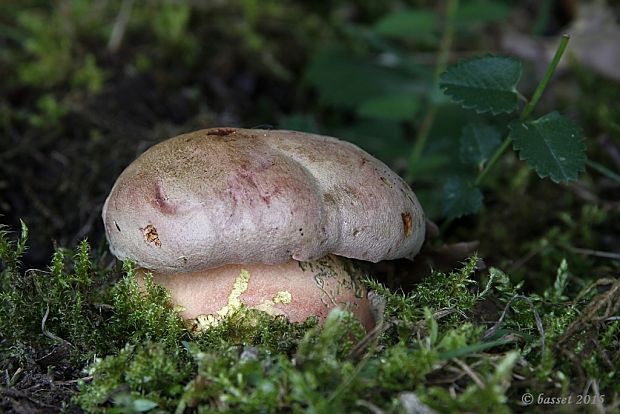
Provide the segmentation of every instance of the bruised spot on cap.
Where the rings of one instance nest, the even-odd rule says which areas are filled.
[[[156,229],[152,224],[149,224],[140,230],[144,231],[143,232],[144,237],[147,242],[153,244],[157,247],[161,247],[161,241],[159,240],[158,233]]]
[[[154,191],[152,199],[149,200],[153,206],[166,215],[174,215],[178,209],[178,205],[169,201],[167,196],[165,195],[160,182],[157,182],[155,185]]]
[[[225,136],[229,135],[235,132],[235,128],[216,128],[218,129],[209,130],[206,135]]]
[[[401,213],[401,217],[402,219],[405,236],[405,237],[409,237],[412,233],[412,218],[410,212],[405,212],[407,213]]]

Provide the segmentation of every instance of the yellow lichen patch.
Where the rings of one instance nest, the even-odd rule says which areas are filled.
[[[222,319],[240,309],[242,305],[240,298],[243,293],[247,291],[250,279],[250,273],[247,269],[242,269],[236,278],[228,298],[227,304],[216,312],[215,314],[203,315],[199,315],[195,320],[194,325],[196,330],[201,331],[217,325]]]
[[[211,327],[216,326],[219,322],[220,318],[216,318],[216,316],[210,314],[208,315],[200,315],[193,321],[192,326],[192,330],[200,332],[204,331]]]
[[[236,278],[231,291],[229,295],[227,305],[217,311],[217,314],[223,317],[233,312],[241,307],[241,302],[240,297],[247,289],[249,284],[250,276],[249,271],[245,269],[241,269],[240,273]]]
[[[290,292],[286,291],[278,291],[274,297],[270,300],[268,299],[263,301],[254,308],[256,309],[265,312],[271,315],[274,315],[278,313],[274,308],[274,304],[290,304],[292,301],[292,296]]]
[[[182,313],[187,310],[186,309],[186,308],[180,305],[175,305],[173,309],[178,313]]]
[[[273,301],[274,303],[289,304],[290,304],[292,300],[292,296],[290,292],[286,291],[278,291],[276,295],[274,296]]]

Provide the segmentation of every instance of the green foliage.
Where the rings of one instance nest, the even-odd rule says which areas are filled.
[[[24,48],[33,59],[23,63],[19,73],[20,80],[26,84],[52,86],[65,78],[71,69],[72,64],[71,47],[71,40],[66,32],[57,29],[60,24],[48,24],[45,20],[45,16],[38,13],[33,12],[21,14],[18,22],[27,39],[24,43]]]
[[[477,299],[477,295],[471,291],[471,285],[474,283],[471,278],[476,266],[477,259],[475,257],[468,260],[464,267],[458,271],[451,272],[447,274],[435,272],[421,282],[416,289],[415,299],[420,307],[427,307],[433,310],[445,308],[449,308],[461,311],[469,311],[475,303]]]
[[[25,54],[17,57],[18,61],[17,69],[19,78],[25,85],[40,87],[48,89],[68,80],[74,75],[78,77],[73,81],[78,85],[87,85],[91,91],[97,92],[100,87],[103,75],[97,66],[93,55],[88,53],[83,56],[78,54],[79,37],[88,32],[95,37],[105,34],[89,1],[77,0],[63,7],[54,8],[53,13],[47,13],[43,8],[29,8],[18,14],[15,36],[21,39]]]
[[[320,327],[313,318],[299,325],[258,311],[243,309],[225,319],[221,324],[202,333],[190,334],[168,303],[168,295],[147,277],[143,288],[137,284],[132,265],[125,262],[120,280],[114,286],[104,281],[112,275],[98,269],[90,257],[89,246],[83,241],[72,255],[67,250],[57,250],[47,272],[35,271],[19,274],[19,257],[25,250],[26,226],[19,241],[10,241],[6,229],[0,233],[0,251],[3,265],[0,322],[1,365],[24,355],[26,349],[44,350],[71,343],[73,361],[86,367],[88,374],[73,401],[88,412],[184,412],[196,409],[212,412],[296,412],[357,411],[370,404],[383,410],[403,410],[414,392],[419,404],[444,412],[461,412],[475,406],[486,412],[508,412],[519,404],[521,394],[527,391],[554,393],[560,385],[563,393],[583,389],[583,384],[561,382],[579,366],[566,359],[566,353],[587,353],[585,369],[590,377],[599,379],[600,392],[618,392],[615,375],[605,372],[606,361],[618,362],[619,325],[616,320],[599,327],[595,319],[586,319],[578,309],[599,309],[598,316],[605,317],[605,304],[620,300],[620,287],[598,292],[593,283],[576,296],[567,261],[562,261],[557,268],[556,282],[542,296],[524,295],[505,273],[491,268],[484,286],[478,285],[477,258],[470,258],[460,270],[447,273],[434,272],[409,293],[393,292],[375,280],[367,279],[365,284],[386,300],[381,329],[368,337],[352,314],[335,309]],[[440,383],[452,383],[454,375],[461,375],[459,390],[450,392]],[[493,302],[499,305],[498,311],[481,315],[479,310]],[[591,211],[584,216],[596,221],[600,215]],[[519,375],[527,373],[527,385],[516,379]],[[588,346],[594,338],[602,348]],[[542,350],[541,328],[546,341]]]
[[[92,94],[98,94],[102,90],[105,79],[105,73],[97,66],[96,57],[92,54],[86,54],[82,67],[76,70],[73,80],[73,84],[78,88],[83,87]]]
[[[76,250],[74,258],[75,265],[74,272],[66,272],[65,265],[66,250],[56,251],[48,272],[30,271],[23,275],[18,275],[18,269],[12,267],[9,261],[2,257],[9,270],[3,272],[2,290],[0,300],[5,310],[0,316],[0,330],[6,342],[13,344],[28,340],[59,344],[76,342],[72,349],[78,352],[87,352],[99,338],[91,334],[95,327],[91,319],[87,316],[89,312],[84,308],[87,292],[92,281],[89,274],[90,270],[89,247],[84,241]],[[18,257],[19,243],[13,254]]]
[[[533,121],[515,123],[510,126],[514,149],[519,150],[520,158],[526,161],[538,174],[542,178],[549,176],[552,181],[558,183],[576,180],[579,172],[584,171],[586,162],[585,147],[580,130],[572,121],[556,112],[553,112]]]
[[[19,271],[21,258],[27,249],[28,229],[24,222],[21,222],[21,235],[17,241],[10,240],[9,233],[5,225],[0,225],[0,310],[0,341],[21,339],[24,334],[24,323],[25,315],[20,305],[21,293],[15,285],[14,280],[15,276]]]
[[[512,371],[519,357],[518,352],[508,352],[497,364],[492,371],[487,374],[482,387],[471,384],[464,391],[458,399],[453,399],[445,389],[437,388],[432,390],[432,397],[445,412],[461,412],[476,407],[476,412],[508,413],[512,411],[506,406],[507,400],[505,392],[511,382]]]
[[[19,267],[21,258],[27,250],[28,232],[28,228],[22,220],[21,222],[21,234],[17,241],[13,241],[8,238],[10,233],[5,225],[0,224],[0,259],[3,266],[2,277],[2,281],[5,282],[8,280],[10,274],[16,272]]]
[[[444,184],[443,191],[443,215],[449,219],[457,218],[467,214],[475,213],[482,207],[483,195],[479,188],[475,186],[470,182],[460,177],[453,177]]]
[[[170,42],[174,44],[180,42],[184,36],[185,38],[191,12],[191,9],[189,5],[185,4],[179,5],[165,4],[161,7],[161,11],[157,13],[153,22],[153,29],[154,33],[161,41]]]
[[[502,2],[485,0],[471,0],[473,1],[464,2],[459,8],[455,17],[455,24],[459,27],[467,28],[471,29],[472,25],[480,25],[504,20],[510,14],[510,9],[508,5]]]
[[[358,114],[365,117],[391,121],[405,121],[411,119],[417,111],[419,107],[419,101],[413,96],[390,96],[371,99],[363,102],[358,109]]]
[[[463,130],[460,140],[460,153],[461,159],[464,163],[471,164],[480,168],[488,161],[499,146],[501,142],[501,135],[499,131],[491,125],[481,124],[469,124]]]
[[[461,61],[447,70],[441,76],[439,84],[446,94],[466,108],[475,110],[479,113],[489,112],[493,114],[508,113],[514,112],[517,108],[518,100],[518,93],[516,87],[520,79],[522,70],[521,63],[513,58],[497,56],[486,56]]]
[[[305,335],[307,331],[317,325],[316,319],[310,318],[303,323],[291,324],[283,317],[271,317],[263,312],[249,309],[242,309],[234,313],[217,325],[200,334],[195,340],[203,348],[227,348],[231,343],[238,344],[262,344],[267,352],[290,354],[294,351],[298,341]]]
[[[160,342],[147,341],[134,345],[128,345],[122,349],[113,357],[99,359],[89,368],[90,374],[98,373],[95,382],[96,386],[81,385],[85,390],[76,398],[76,402],[84,409],[89,412],[138,412],[147,411],[156,407],[164,407],[168,406],[182,395],[183,389],[182,385],[188,381],[192,363],[181,348],[169,347]],[[119,388],[119,384],[131,384],[133,388],[128,391]],[[99,408],[105,403],[111,403],[113,408]]]
[[[177,344],[185,330],[184,324],[178,315],[169,304],[169,293],[162,287],[153,283],[152,278],[148,273],[144,279],[144,286],[140,287],[136,280],[133,265],[127,261],[123,267],[124,274],[121,280],[116,283],[110,291],[111,300],[114,310],[114,314],[108,323],[110,324],[109,330],[122,338],[130,338],[130,342],[137,343],[155,338],[171,346]]]
[[[542,177],[548,177],[555,182],[564,182],[575,179],[587,162],[581,132],[571,121],[554,112],[535,120],[529,120],[566,47],[566,38],[561,44],[542,81],[529,101],[517,89],[522,73],[522,63],[509,56],[487,56],[464,59],[446,68],[447,56],[454,33],[467,32],[467,26],[487,24],[503,19],[508,15],[509,7],[501,2],[483,1],[456,2],[448,1],[443,21],[432,11],[421,8],[401,8],[385,15],[368,27],[347,27],[351,46],[334,49],[319,49],[305,74],[309,82],[318,91],[320,102],[335,110],[354,115],[354,121],[346,128],[336,128],[338,135],[349,139],[389,162],[402,163],[402,154],[408,152],[406,139],[411,130],[417,130],[417,136],[407,161],[407,179],[420,181],[416,191],[431,217],[443,216],[449,220],[477,212],[482,206],[483,196],[481,187],[491,171],[512,143],[522,159]],[[421,45],[440,48],[434,71],[437,78],[435,83],[430,69],[410,58],[410,52]],[[478,117],[471,110],[455,119],[449,104],[449,99],[466,109],[473,109]],[[518,110],[520,100],[527,102],[518,120],[513,122],[508,115]],[[391,154],[381,149],[388,145],[402,149]],[[375,121],[375,127],[368,128],[368,120]],[[453,140],[458,134],[460,139],[457,147]],[[336,123],[347,116],[333,117]],[[312,130],[322,130],[319,122]],[[507,131],[511,131],[502,142],[501,137]],[[435,191],[441,185],[443,192]]]
[[[488,384],[482,389],[472,383],[467,392],[455,400],[444,393],[442,402],[434,399],[441,394],[441,387],[420,388],[427,374],[439,369],[437,350],[454,348],[468,342],[476,333],[469,324],[438,334],[441,339],[434,342],[424,340],[410,344],[399,342],[374,355],[372,349],[363,360],[355,361],[349,354],[351,340],[352,331],[359,330],[359,325],[343,313],[332,311],[323,328],[313,328],[301,339],[293,358],[280,354],[268,354],[261,345],[254,347],[208,347],[194,343],[186,344],[186,348],[196,365],[191,371],[191,380],[182,387],[174,387],[184,378],[177,378],[162,386],[157,394],[144,390],[143,377],[151,378],[148,372],[131,379],[127,376],[135,370],[148,370],[170,360],[186,365],[186,356],[181,356],[160,346],[153,353],[151,345],[144,350],[125,349],[118,356],[106,358],[93,366],[94,381],[90,384],[84,384],[78,400],[89,412],[99,412],[112,409],[109,404],[118,404],[119,399],[111,396],[121,383],[130,387],[123,402],[125,407],[139,400],[151,401],[164,411],[179,412],[196,407],[221,412],[254,412],[258,410],[270,412],[286,410],[316,412],[354,410],[362,400],[380,406],[391,405],[390,393],[412,389],[417,389],[424,401],[436,409],[446,403],[458,412],[472,402],[484,398],[486,407],[500,409],[506,401],[505,392],[510,382],[511,364],[518,353],[509,353],[499,365],[487,367]],[[177,393],[179,389],[185,390],[174,400],[165,398]]]
[[[368,101],[391,98],[392,99],[400,98],[413,100],[416,85],[404,75],[389,69],[377,63],[343,50],[326,50],[320,52],[315,56],[307,70],[306,75],[311,84],[319,89],[321,99],[324,103],[347,109],[351,109],[359,111],[363,104],[368,105]]]
[[[438,24],[438,16],[434,13],[424,10],[401,10],[385,16],[375,24],[374,29],[378,34],[402,39],[413,40],[411,39],[420,40],[429,43],[436,43],[438,40],[437,32]]]
[[[7,75],[0,104],[0,124],[10,139],[0,153],[1,169],[11,180],[26,162],[32,163],[30,144],[44,162],[29,169],[46,172],[60,162],[67,171],[64,136],[75,142],[112,137],[93,123],[111,129],[122,123],[105,111],[93,118],[90,103],[103,90],[113,99],[118,86],[145,77],[156,83],[135,105],[140,130],[167,131],[185,119],[161,115],[200,101],[201,111],[188,111],[191,126],[219,116],[219,105],[246,125],[269,122],[275,114],[282,117],[281,127],[333,134],[353,141],[409,175],[428,215],[454,218],[480,210],[483,183],[489,204],[475,220],[467,220],[452,236],[464,240],[480,239],[489,271],[475,268],[484,262],[471,258],[460,270],[433,273],[423,281],[394,292],[371,278],[365,283],[387,300],[382,327],[367,337],[351,315],[335,311],[322,328],[313,318],[299,325],[245,308],[200,335],[190,332],[168,303],[168,294],[149,280],[139,287],[131,264],[109,269],[84,241],[73,250],[57,249],[48,268],[24,271],[21,266],[29,231],[23,223],[20,238],[0,229],[0,412],[14,391],[34,390],[35,400],[48,389],[77,393],[74,402],[88,412],[403,412],[430,408],[438,412],[520,412],[522,393],[564,396],[596,388],[613,404],[620,394],[617,370],[620,364],[617,263],[596,258],[616,244],[617,215],[607,197],[616,188],[607,184],[604,191],[595,191],[596,174],[570,190],[591,201],[582,204],[571,192],[536,179],[528,168],[559,183],[575,179],[586,161],[580,131],[571,121],[555,113],[531,116],[545,85],[530,100],[516,92],[517,63],[501,57],[473,58],[451,68],[445,96],[434,79],[445,70],[452,36],[459,54],[488,47],[477,31],[485,24],[505,19],[511,7],[505,2],[482,0],[446,1],[459,7],[442,17],[436,13],[444,7],[414,8],[413,3],[341,2],[333,10],[316,2],[307,7],[274,1],[243,0],[206,5],[78,0],[55,5],[38,2],[8,5],[0,23],[0,63]],[[578,106],[580,120],[591,135],[618,137],[617,86],[585,73]],[[499,173],[486,183],[489,171],[512,145],[525,164],[509,157]],[[57,214],[34,186],[34,202],[46,222]],[[238,96],[261,96],[261,102],[242,100],[246,108],[236,106],[226,87],[239,84]],[[95,163],[78,147],[72,149],[88,162],[88,173],[111,168]],[[517,121],[506,114],[519,108],[517,97],[528,104]],[[321,40],[337,32],[341,43],[327,47]],[[14,187],[1,176],[0,189],[13,196]],[[600,173],[613,178],[613,171],[590,161]],[[172,105],[160,107],[159,96],[172,96]],[[36,389],[36,376],[46,379],[45,389]],[[114,32],[121,26],[125,30],[114,47]],[[131,13],[124,24],[121,13],[129,4]],[[78,410],[65,396],[66,412]],[[298,85],[293,82],[305,67],[306,75]],[[84,202],[76,197],[62,196],[76,205]],[[475,111],[451,103],[451,96]],[[419,153],[411,147],[422,141]]]
[[[32,126],[37,127],[51,127],[58,128],[61,119],[68,113],[68,109],[67,105],[60,101],[54,96],[51,94],[47,94],[40,97],[36,102],[37,112],[30,115],[28,119]]]
[[[26,248],[28,229],[23,225],[21,238],[16,242],[9,241],[7,230],[0,230],[0,258],[3,269],[0,281],[0,328],[1,348],[10,349],[17,355],[23,347],[68,347],[73,360],[85,360],[94,355],[111,353],[121,348],[128,342],[137,344],[152,337],[171,346],[179,343],[185,331],[184,324],[176,312],[169,306],[169,294],[162,287],[154,285],[148,277],[143,291],[138,287],[131,264],[125,263],[123,278],[113,287],[103,291],[95,287],[110,285],[106,281],[112,274],[94,268],[90,256],[90,247],[86,241],[81,242],[73,254],[65,249],[58,249],[53,256],[48,271],[32,270],[20,274],[19,261]]]
[[[578,173],[584,169],[586,158],[582,135],[578,127],[568,119],[554,112],[532,121],[527,120],[548,82],[566,46],[564,41],[549,68],[545,77],[524,109],[519,120],[509,124],[510,133],[501,146],[495,150],[490,149],[497,147],[499,139],[496,133],[486,130],[484,154],[480,149],[476,150],[476,136],[471,125],[466,128],[461,140],[462,156],[465,152],[465,159],[476,160],[481,171],[473,186],[467,182],[463,183],[464,188],[460,193],[456,188],[456,182],[448,182],[444,188],[444,211],[448,219],[477,212],[481,206],[482,193],[476,187],[481,184],[489,171],[504,153],[511,141],[521,158],[543,178],[548,176],[552,181],[559,183],[577,179]],[[479,112],[489,111],[494,114],[505,112],[513,112],[517,107],[518,93],[516,89],[521,70],[519,63],[509,58],[495,57],[485,57],[465,60],[450,68],[441,77],[440,84],[446,93],[466,108],[472,108]]]
[[[547,388],[550,377],[562,378],[562,372],[571,372],[571,366],[551,353],[541,360],[538,344],[536,322],[530,311],[546,315],[544,323],[549,348],[577,317],[561,296],[549,296],[546,303],[532,296],[533,309],[523,308],[520,302],[512,300],[516,288],[503,273],[493,270],[484,291],[476,290],[473,278],[477,259],[472,257],[460,271],[447,274],[435,273],[408,295],[391,292],[376,281],[367,280],[368,285],[382,294],[386,301],[384,333],[373,342],[358,342],[363,336],[359,325],[349,314],[338,311],[332,312],[323,327],[310,325],[300,330],[298,325],[271,318],[257,324],[280,333],[270,339],[229,334],[234,325],[215,329],[184,343],[184,349],[149,343],[142,348],[128,347],[115,356],[110,356],[92,365],[93,382],[82,384],[77,401],[90,412],[136,409],[137,404],[169,412],[182,412],[196,408],[213,412],[354,411],[368,403],[381,409],[404,406],[403,393],[414,391],[421,405],[443,412],[461,412],[475,406],[483,412],[509,412],[520,403],[520,397],[525,391],[554,392]],[[468,319],[475,307],[491,295],[503,305],[514,307],[516,312],[504,319],[499,339],[484,340],[485,327]],[[452,376],[456,369],[467,379],[456,393],[432,383],[446,376]],[[525,366],[535,383],[520,384],[512,375]],[[599,336],[607,344],[618,335],[617,325],[613,324]],[[291,346],[276,352],[276,342],[291,333]],[[144,383],[145,378],[154,383],[158,388]],[[525,338],[522,347],[514,338]],[[562,263],[559,274],[567,270]],[[451,318],[444,317],[447,309]],[[566,314],[558,311],[564,306]],[[594,368],[593,375],[601,373]]]

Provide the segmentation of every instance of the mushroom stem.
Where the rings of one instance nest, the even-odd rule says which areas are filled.
[[[244,306],[266,312],[274,316],[282,315],[292,322],[302,322],[312,316],[316,316],[322,323],[333,308],[338,307],[352,312],[369,332],[375,325],[367,295],[366,289],[357,282],[359,274],[351,262],[336,256],[331,255],[315,261],[303,262],[291,261],[276,265],[253,264],[249,265],[227,265],[205,271],[181,273],[173,275],[153,273],[153,283],[163,286],[170,292],[172,301],[184,319],[192,320],[199,330],[215,325],[224,318]],[[139,285],[144,286],[144,277],[147,270],[139,269],[137,273]]]

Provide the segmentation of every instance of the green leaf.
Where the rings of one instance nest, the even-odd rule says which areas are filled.
[[[517,85],[521,76],[521,63],[513,58],[498,56],[487,56],[463,60],[447,69],[440,77],[440,86],[448,96],[468,109],[475,109],[478,113],[489,112],[494,114],[514,112],[517,108],[518,100]]]
[[[429,11],[419,10],[401,10],[384,17],[377,22],[374,27],[375,32],[382,35],[399,38],[418,40],[429,42],[433,42],[437,41],[437,32],[438,22],[437,15]]]
[[[379,65],[369,58],[338,50],[320,51],[312,60],[306,74],[309,81],[319,91],[321,102],[345,109],[356,109],[361,102],[390,95],[398,95],[415,94],[419,86],[409,77],[389,68]]]
[[[376,98],[368,100],[362,103],[357,111],[359,115],[365,116],[371,118],[392,121],[402,121],[411,120],[413,116],[417,111],[419,107],[419,100],[413,95],[405,96],[389,96]]]
[[[492,126],[483,124],[468,124],[463,130],[460,140],[460,153],[461,159],[464,163],[471,164],[478,166],[482,166],[493,154],[501,142],[501,135],[499,131]]]
[[[460,177],[453,177],[448,180],[444,186],[443,191],[443,211],[445,216],[449,219],[456,218],[479,211],[482,205],[483,195],[479,188],[474,186],[469,182]]]
[[[513,141],[514,149],[519,151],[520,158],[536,171],[541,178],[548,177],[556,183],[565,182],[577,179],[579,172],[584,170],[586,160],[585,147],[580,129],[569,119],[555,111],[536,120],[528,122],[516,122],[510,125],[510,135]]]
[[[510,12],[510,7],[507,5],[497,1],[479,0],[474,0],[459,7],[455,17],[455,23],[457,26],[470,29],[472,25],[489,23],[501,20],[507,18]]]

